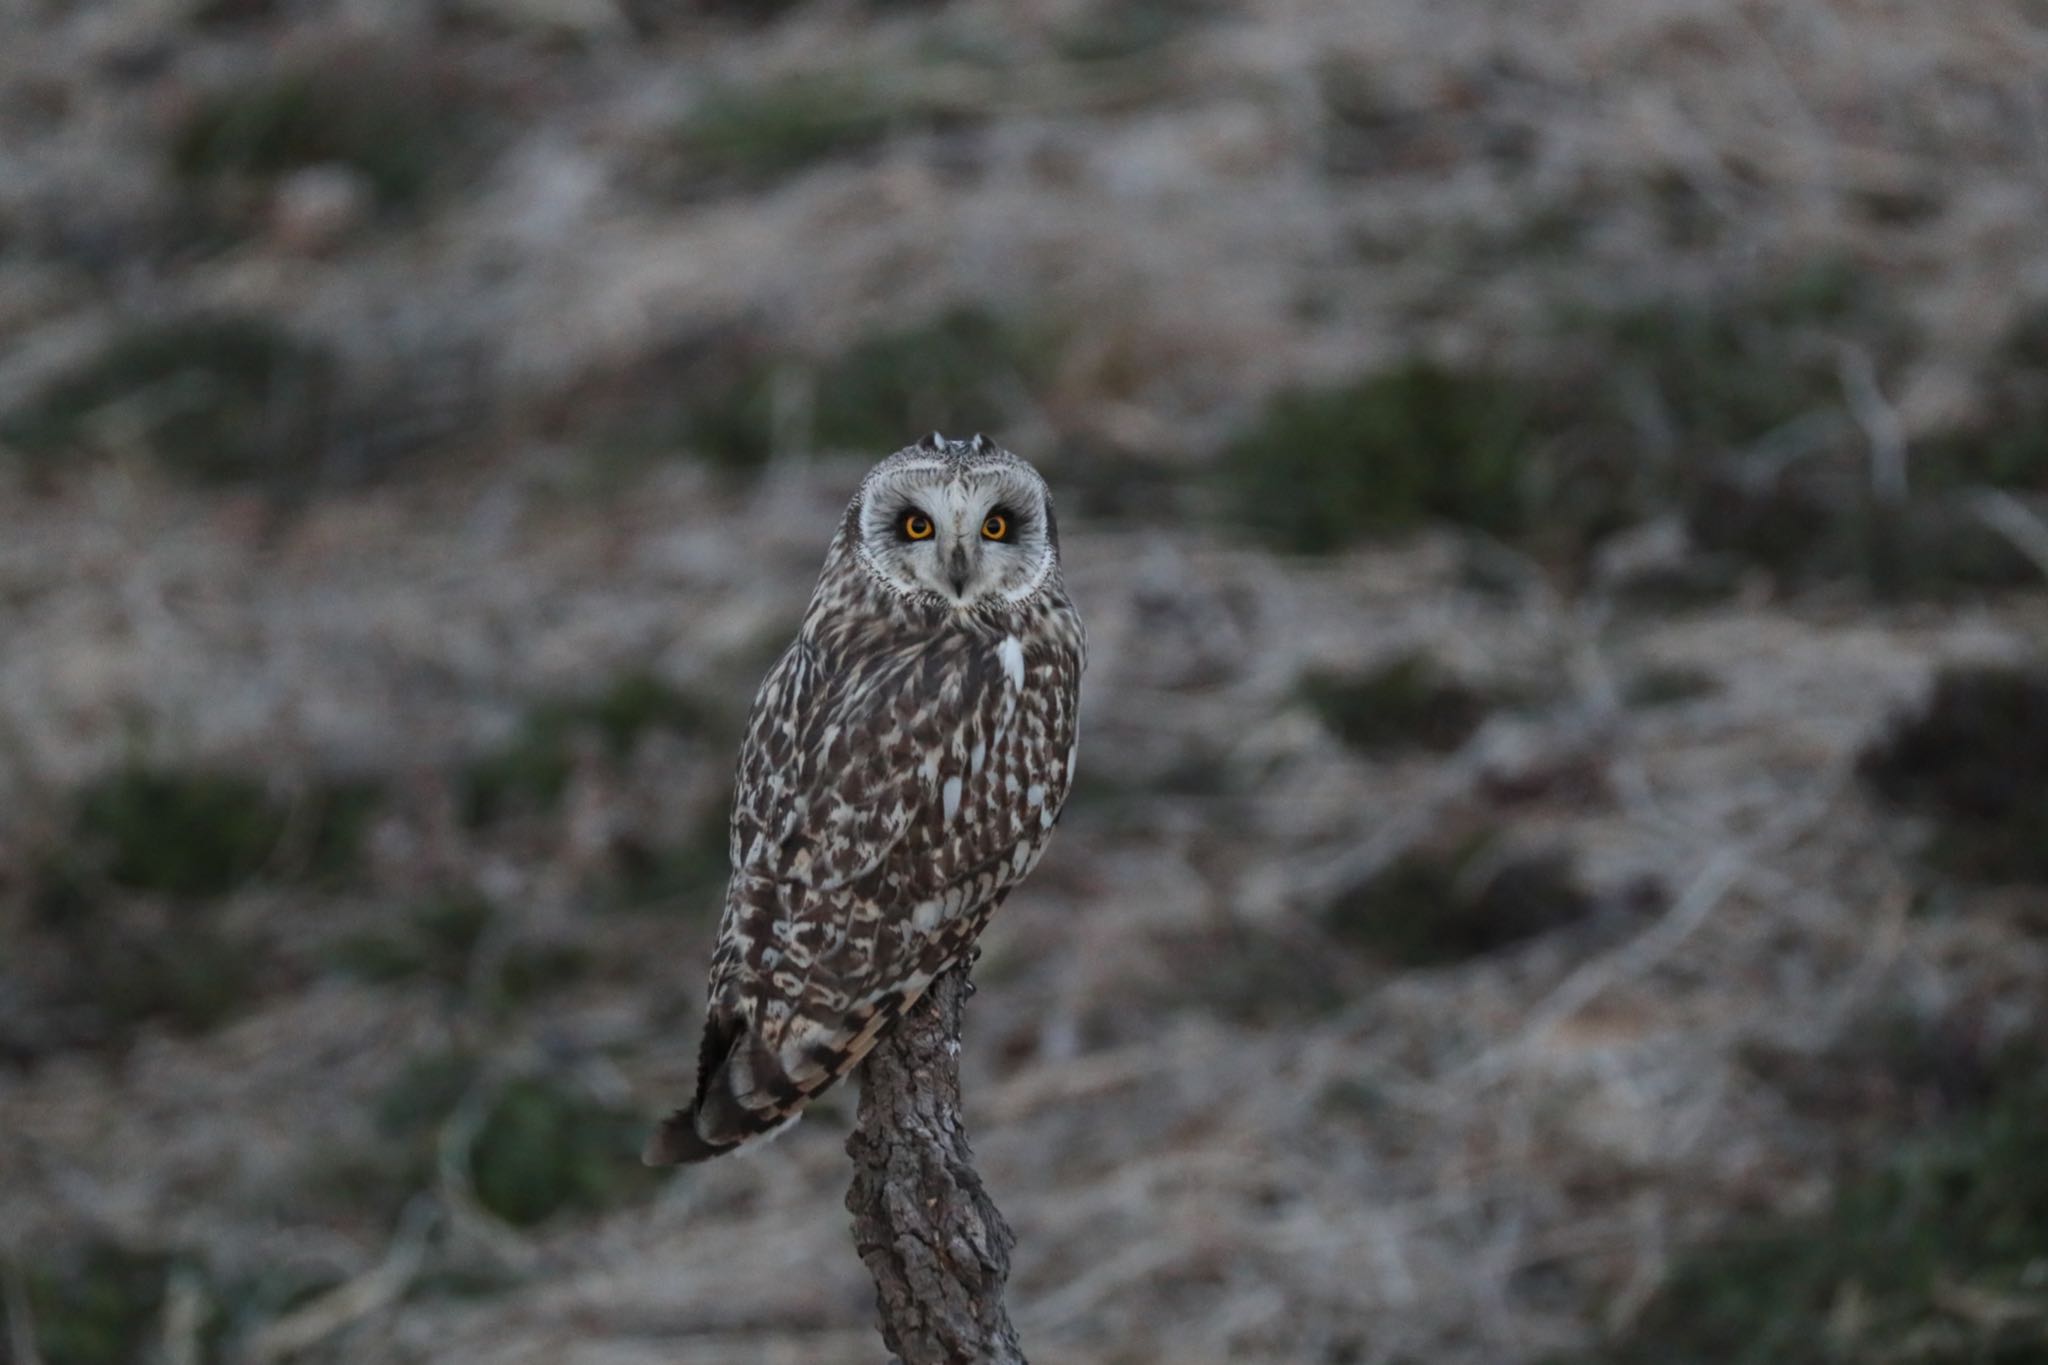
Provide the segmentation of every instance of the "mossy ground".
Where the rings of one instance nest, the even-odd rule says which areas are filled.
[[[531,706],[505,741],[468,761],[457,780],[459,807],[466,822],[474,827],[486,826],[515,814],[547,813],[561,801],[584,745],[616,762],[628,759],[643,736],[659,731],[690,735],[716,723],[715,712],[700,700],[644,671],[630,671],[615,678],[607,689],[586,697],[548,699]]]
[[[1415,749],[1439,753],[1453,751],[1466,741],[1501,700],[1450,675],[1425,655],[1407,653],[1362,674],[1315,671],[1302,678],[1301,695],[1331,732],[1348,746],[1371,755],[1384,755]]]
[[[532,1226],[563,1212],[598,1210],[648,1186],[651,1177],[637,1162],[647,1123],[640,1114],[597,1103],[542,1079],[526,1078],[510,1082],[494,1097],[471,1149],[469,1175],[479,1202],[496,1216],[517,1227]]]
[[[1417,849],[1340,893],[1322,910],[1322,922],[1333,940],[1382,962],[1411,967],[1440,966],[1482,956],[1584,921],[1595,913],[1598,903],[1580,883],[1572,857],[1559,851],[1522,852],[1505,849],[1496,833],[1479,832],[1446,847]]]
[[[313,896],[345,888],[361,877],[367,833],[385,798],[380,782],[360,777],[314,779],[284,793],[230,768],[137,763],[116,768],[72,794],[69,823],[54,844],[35,853],[29,904],[37,942],[50,967],[31,986],[63,1022],[57,1033],[72,1042],[122,1046],[152,1022],[185,1033],[203,1033],[250,1009],[277,974],[276,956],[260,931],[225,914],[223,904],[247,888],[292,887]]]
[[[1846,581],[1881,596],[1952,597],[2025,585],[2039,577],[2024,551],[1985,527],[1967,493],[1987,485],[2037,495],[2044,487],[2048,403],[2029,376],[2045,327],[2028,319],[2002,345],[1983,411],[1974,422],[1907,441],[1902,486],[1893,492],[1871,473],[1868,387],[1890,373],[1910,347],[1910,328],[1889,288],[1845,260],[1823,258],[1761,274],[1747,289],[1705,297],[1665,295],[1626,305],[1561,310],[1554,347],[1521,363],[1447,362],[1420,356],[1329,386],[1282,389],[1238,431],[1219,457],[1219,498],[1230,519],[1279,549],[1315,555],[1446,525],[1505,541],[1564,571],[1568,582],[1607,536],[1660,515],[1681,517],[1695,552],[1679,570],[1687,584],[1728,582],[1727,565],[1758,567],[1787,592]]]
[[[1761,1220],[1681,1258],[1663,1287],[1623,1338],[1578,1359],[1601,1365],[1680,1360],[1769,1365],[1826,1361],[1923,1362],[1929,1365],[2018,1365],[2048,1357],[2048,1172],[2039,1158],[2048,1138],[2048,1075],[2012,1081],[1978,1108],[1905,1142],[1874,1169],[1846,1179],[1828,1208],[1815,1216]]]
[[[363,176],[386,207],[413,206],[428,191],[453,154],[462,109],[428,67],[407,62],[394,53],[362,51],[325,63],[294,63],[207,92],[177,126],[167,151],[174,173],[194,182],[263,181],[309,166],[342,164]]]
[[[1052,344],[1042,326],[982,306],[962,304],[910,324],[880,328],[855,339],[837,354],[821,358],[763,348],[741,335],[705,345],[685,345],[675,354],[684,382],[665,374],[613,399],[613,409],[599,423],[604,443],[629,454],[686,453],[732,474],[754,473],[779,451],[890,451],[935,428],[951,434],[998,433],[1041,380]]]
[[[873,148],[910,122],[911,111],[896,106],[876,84],[856,77],[827,75],[723,87],[708,94],[690,114],[679,133],[677,150],[683,173],[690,181],[724,179],[759,186],[815,163]]]
[[[1861,758],[1861,771],[1874,792],[1888,804],[1927,817],[1934,829],[1924,854],[1933,865],[1956,876],[1989,881],[2048,882],[2048,672],[2012,667],[1955,667],[1941,672],[1924,707],[1899,715],[1889,733],[1874,741]]]
[[[222,313],[135,324],[118,331],[96,355],[52,381],[26,403],[0,418],[0,441],[20,452],[37,472],[53,477],[106,455],[136,455],[198,482],[271,488],[303,486],[320,476],[335,380],[335,363],[327,351],[264,319]]]
[[[147,1355],[160,1314],[171,1264],[169,1257],[108,1242],[91,1242],[45,1253],[24,1275],[25,1305],[34,1328],[21,1327],[46,1365],[126,1365]],[[6,1307],[0,1304],[0,1319],[5,1319]]]
[[[1297,552],[1326,552],[1372,537],[1411,531],[1431,519],[1455,521],[1498,534],[1512,534],[1527,523],[1523,452],[1533,435],[1530,397],[1512,380],[1419,362],[1335,388],[1284,392],[1269,401],[1260,417],[1237,438],[1225,456],[1224,481],[1233,514],[1276,546]]]

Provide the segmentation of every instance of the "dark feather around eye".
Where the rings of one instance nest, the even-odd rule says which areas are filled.
[[[914,504],[905,504],[896,514],[894,523],[897,537],[902,542],[913,542],[930,539],[934,530],[934,524],[929,516]],[[913,528],[922,528],[914,532]]]
[[[1028,529],[1030,522],[1027,516],[1005,505],[998,505],[991,508],[984,514],[983,524],[984,536],[991,524],[1000,521],[1003,529],[1000,534],[988,538],[1006,542],[1015,540],[1020,533]]]

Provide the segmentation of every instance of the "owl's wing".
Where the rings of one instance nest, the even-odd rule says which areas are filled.
[[[922,762],[936,738],[939,676],[913,653],[870,655],[857,668],[828,670],[810,645],[799,639],[779,660],[757,693],[739,758],[730,840],[732,879],[712,963],[695,1101],[663,1124],[648,1148],[647,1159],[658,1164],[704,1159],[772,1126],[771,1116],[795,1112],[804,1098],[835,1078],[813,1060],[813,1039],[846,1017],[850,996],[843,983],[843,946],[855,920],[874,914],[877,874],[914,824],[920,797],[934,775]]]
[[[872,871],[906,833],[915,815],[917,779],[914,753],[933,726],[934,716],[919,696],[930,680],[914,655],[882,656],[857,669],[827,671],[809,645],[799,640],[777,663],[756,698],[740,757],[731,835],[734,872],[820,891],[838,890]]]
[[[1070,768],[1077,658],[1058,670],[1060,685],[1036,696],[1052,708],[1023,704],[1021,646],[927,639],[829,671],[801,641],[774,668],[757,699],[741,754],[732,836],[733,879],[716,953],[696,1104],[666,1124],[653,1154],[680,1161],[712,1155],[787,1118],[860,1059],[887,1025],[969,946],[987,913],[1030,868],[1063,799]],[[1029,730],[1032,754],[1057,753],[1056,773],[1031,775],[1020,738]]]

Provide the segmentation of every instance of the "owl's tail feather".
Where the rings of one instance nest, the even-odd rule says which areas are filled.
[[[923,982],[885,999],[873,1009],[811,1039],[793,1070],[734,1014],[715,1013],[708,1023],[700,1054],[698,1093],[689,1108],[672,1112],[650,1138],[643,1151],[643,1162],[653,1166],[697,1163],[772,1136],[797,1121],[809,1100],[841,1079],[864,1058],[891,1024],[923,994]]]
[[[797,1120],[808,1093],[787,1080],[772,1053],[738,1022],[728,1025],[715,1018],[709,1022],[701,1055],[698,1091],[690,1107],[672,1112],[649,1138],[641,1157],[650,1166],[697,1163],[734,1150],[751,1141],[770,1136]]]
[[[647,1166],[665,1166],[697,1163],[731,1151],[736,1144],[714,1144],[707,1141],[696,1131],[694,1111],[687,1109],[675,1111],[660,1123],[643,1148],[642,1159]]]

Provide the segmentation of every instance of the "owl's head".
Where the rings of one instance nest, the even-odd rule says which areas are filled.
[[[959,609],[1018,604],[1032,597],[1053,576],[1058,564],[1057,532],[1046,482],[1028,462],[979,435],[965,441],[949,440],[936,433],[884,460],[869,472],[851,506],[849,527],[861,564],[883,585],[896,593]]]

